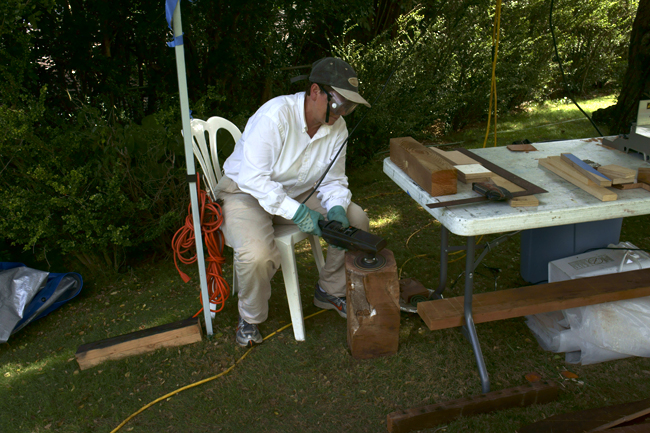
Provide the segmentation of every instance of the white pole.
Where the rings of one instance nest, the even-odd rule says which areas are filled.
[[[189,103],[186,78],[186,70],[184,58],[184,47],[182,43],[177,43],[174,48],[175,50],[179,89],[184,143],[188,180],[192,177],[194,181],[189,182],[192,213],[196,244],[197,258],[206,331],[207,336],[212,336],[213,332],[210,311],[210,304],[208,292],[203,246],[200,224],[200,217],[198,203],[198,196],[196,182],[196,171],[194,161],[190,120]],[[175,39],[183,34],[182,29],[180,5],[181,1],[178,1],[173,16],[173,31]]]

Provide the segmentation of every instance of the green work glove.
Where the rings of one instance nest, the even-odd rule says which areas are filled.
[[[333,207],[328,211],[327,216],[328,221],[337,221],[341,223],[343,228],[347,228],[351,226],[347,217],[345,209],[341,206],[338,205]]]
[[[347,217],[345,209],[341,206],[338,205],[333,207],[328,211],[327,218],[330,221],[337,221],[341,223],[343,228],[351,227],[349,221]],[[345,251],[347,249],[329,244],[334,248]]]
[[[322,236],[322,232],[318,224],[318,220],[324,220],[323,216],[319,213],[309,208],[304,204],[300,204],[299,208],[293,216],[292,221],[297,224],[297,225],[302,232],[307,233],[313,235]]]

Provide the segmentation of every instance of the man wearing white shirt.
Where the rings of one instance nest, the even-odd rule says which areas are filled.
[[[354,68],[340,59],[330,57],[314,62],[309,78],[310,84],[308,91],[274,98],[263,105],[249,120],[232,154],[224,163],[224,175],[219,183],[217,195],[223,202],[222,208],[224,219],[221,229],[234,251],[234,262],[239,284],[238,305],[240,317],[236,334],[236,342],[243,347],[261,343],[263,339],[257,325],[268,318],[268,303],[271,293],[270,280],[280,266],[280,255],[274,243],[273,224],[296,224],[304,232],[321,236],[318,219],[338,220],[345,227],[351,225],[365,231],[369,231],[369,221],[364,211],[352,202],[345,170],[345,148],[336,156],[348,134],[343,116],[353,111],[358,104],[370,105],[358,92],[358,81]],[[320,308],[335,309],[342,317],[346,317],[344,251],[330,245],[327,254],[327,259],[315,289],[314,304]],[[314,193],[314,188],[334,158],[337,158]],[[313,192],[309,200],[301,204]]]

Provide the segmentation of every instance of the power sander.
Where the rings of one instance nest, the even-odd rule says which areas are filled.
[[[322,232],[322,236],[328,244],[342,248],[351,251],[360,251],[366,254],[359,254],[355,261],[355,265],[362,269],[379,269],[385,265],[385,258],[381,255],[377,254],[386,247],[387,241],[381,237],[351,226],[346,228],[339,222],[334,220],[330,221],[320,220],[319,225]]]

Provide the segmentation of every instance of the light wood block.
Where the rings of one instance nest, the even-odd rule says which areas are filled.
[[[452,165],[433,151],[410,137],[402,137],[390,139],[390,159],[416,183],[426,191],[433,197],[447,195],[456,194],[457,190],[457,176],[456,171]]]
[[[452,165],[454,166],[459,165],[463,165],[478,164],[475,160],[468,156],[458,151],[444,151],[437,148],[433,147],[428,149],[433,151]]]
[[[560,310],[577,307],[640,297],[650,296],[650,269],[645,269],[558,282],[478,294],[472,297],[472,315],[475,323],[480,323]],[[462,326],[464,322],[464,296],[417,303],[418,313],[430,329],[434,330]]]
[[[549,157],[538,161],[539,165],[549,170],[571,183],[575,185],[602,201],[613,201],[618,198],[617,194],[605,188],[595,184],[595,183],[584,176],[578,173],[570,166],[562,161],[560,157]]]
[[[479,164],[471,164],[467,165],[458,165],[453,167],[457,170],[458,180],[464,183],[470,183],[475,182],[484,181],[491,178],[495,174]]]
[[[566,163],[570,165],[580,173],[600,186],[606,187],[610,187],[612,184],[612,180],[605,176],[589,165],[572,154],[568,153],[561,154],[561,159]]]
[[[628,168],[617,165],[612,164],[599,167],[597,170],[605,175],[612,180],[612,184],[633,183],[636,175],[636,171]]]
[[[82,345],[78,348],[75,356],[82,371],[108,360],[116,360],[153,351],[163,347],[171,347],[189,344],[201,341],[201,330],[199,318],[189,318],[184,320],[163,325],[95,342]]]
[[[533,207],[539,205],[539,201],[534,195],[525,196],[515,197],[509,200],[510,207]]]

